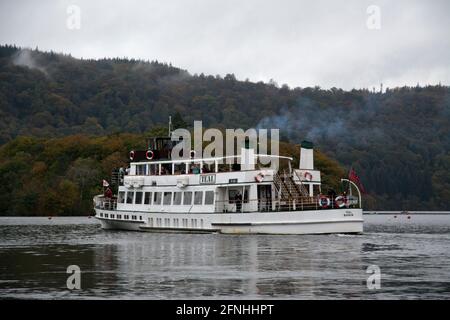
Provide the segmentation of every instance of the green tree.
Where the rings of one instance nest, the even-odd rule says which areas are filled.
[[[186,122],[183,119],[180,113],[178,112],[176,112],[172,119],[172,128],[173,130],[181,128],[187,128],[188,126]]]

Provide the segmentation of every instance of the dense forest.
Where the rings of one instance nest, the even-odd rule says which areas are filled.
[[[0,144],[5,144],[2,154],[15,143],[28,139],[38,144],[52,143],[50,137],[61,137],[83,133],[92,137],[84,139],[109,139],[103,136],[127,132],[141,134],[159,125],[166,124],[169,115],[180,114],[186,123],[192,124],[194,120],[203,120],[204,127],[233,128],[280,128],[283,140],[296,144],[305,139],[312,140],[321,152],[334,159],[346,170],[352,166],[359,175],[368,193],[367,209],[450,210],[450,87],[440,85],[393,88],[383,90],[365,89],[346,91],[335,88],[327,90],[319,88],[290,88],[286,85],[279,86],[275,81],[263,82],[238,81],[233,74],[223,76],[199,75],[156,61],[142,61],[124,58],[92,60],[75,59],[68,55],[19,48],[12,46],[0,46]],[[4,164],[14,165],[2,155],[0,178],[9,173]],[[58,165],[43,159],[47,170]],[[6,188],[14,189],[14,180],[8,180]],[[34,138],[15,138],[27,135]]]

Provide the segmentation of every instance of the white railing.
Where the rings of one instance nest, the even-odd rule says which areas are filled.
[[[172,175],[176,174],[176,171],[184,171],[183,175],[184,174],[189,174],[191,170],[190,165],[199,165],[200,167],[198,172],[192,174],[213,173],[219,173],[219,165],[229,165],[231,170],[233,164],[239,163],[234,161],[230,163],[226,160],[233,159],[241,159],[241,155],[231,155],[233,156],[228,156],[205,158],[194,158],[170,160],[152,161],[148,161],[134,162],[133,164],[137,166],[140,165],[146,166],[145,173],[138,173],[132,174],[133,176],[138,175],[138,176],[149,175]],[[263,154],[254,154],[255,163],[257,163],[258,158],[264,158],[285,159],[291,161],[294,159],[291,157]],[[203,164],[214,164],[214,169],[210,172],[203,172]],[[170,168],[167,173],[163,173],[163,165],[170,165]],[[176,170],[177,165],[182,165],[185,167],[181,170]],[[150,171],[150,166],[154,166],[154,171],[152,168]],[[290,168],[290,161],[289,166]]]
[[[228,200],[216,201],[215,206],[215,213],[233,213],[256,212],[269,212],[292,211],[319,210],[354,208],[358,207],[357,201],[347,198],[347,202],[342,206],[342,202],[336,202],[335,199],[330,199],[330,202],[321,205],[320,202],[319,197],[300,197],[300,198],[285,200],[258,199],[242,200]]]
[[[114,198],[109,198],[102,195],[98,195],[94,197],[94,204],[95,208],[105,210],[116,210],[117,208],[117,198],[113,197]]]
[[[355,187],[358,193],[358,199],[359,207],[362,208],[362,200],[361,193],[359,188],[355,183],[348,179],[343,179],[345,178],[341,179],[341,182],[345,182],[344,181],[348,182]]]

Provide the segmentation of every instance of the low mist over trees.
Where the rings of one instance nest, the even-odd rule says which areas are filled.
[[[287,141],[298,143],[303,139],[312,140],[321,151],[338,162],[345,168],[354,167],[370,196],[367,206],[378,209],[450,209],[450,175],[450,88],[445,86],[389,88],[382,92],[367,89],[346,91],[335,88],[325,90],[318,88],[290,88],[286,85],[278,86],[274,80],[269,83],[239,81],[232,75],[221,76],[194,75],[165,63],[120,59],[82,60],[66,55],[21,49],[11,46],[0,46],[0,143],[7,143],[18,136],[59,137],[81,133],[100,136],[121,132],[142,133],[157,125],[167,126],[168,115],[172,115],[174,126],[191,125],[194,120],[203,120],[204,127],[233,128],[265,127],[281,129],[281,136]],[[74,178],[66,177],[65,186],[85,196],[87,192]],[[67,172],[81,170],[87,162],[82,162],[66,168]],[[48,170],[52,164],[43,162],[35,170]],[[20,162],[14,165],[19,173],[22,168]],[[31,192],[27,195],[31,201],[35,195]],[[77,185],[72,187],[68,180]]]

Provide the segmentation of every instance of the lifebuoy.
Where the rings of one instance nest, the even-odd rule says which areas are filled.
[[[154,154],[152,150],[147,150],[146,153],[146,157],[148,160],[152,160],[154,156]]]
[[[130,151],[129,156],[130,160],[134,160],[135,154],[135,152],[134,151]]]
[[[325,196],[321,196],[319,199],[318,203],[321,208],[326,208],[330,206],[331,202],[329,198]]]
[[[258,182],[262,182],[264,178],[265,175],[261,172],[259,173],[255,176],[255,180]]]
[[[312,179],[312,174],[309,172],[304,172],[304,177],[307,181],[311,181]]]
[[[344,207],[344,206],[348,205],[348,199],[345,197],[343,196],[339,196],[335,198],[335,204],[340,208]]]

